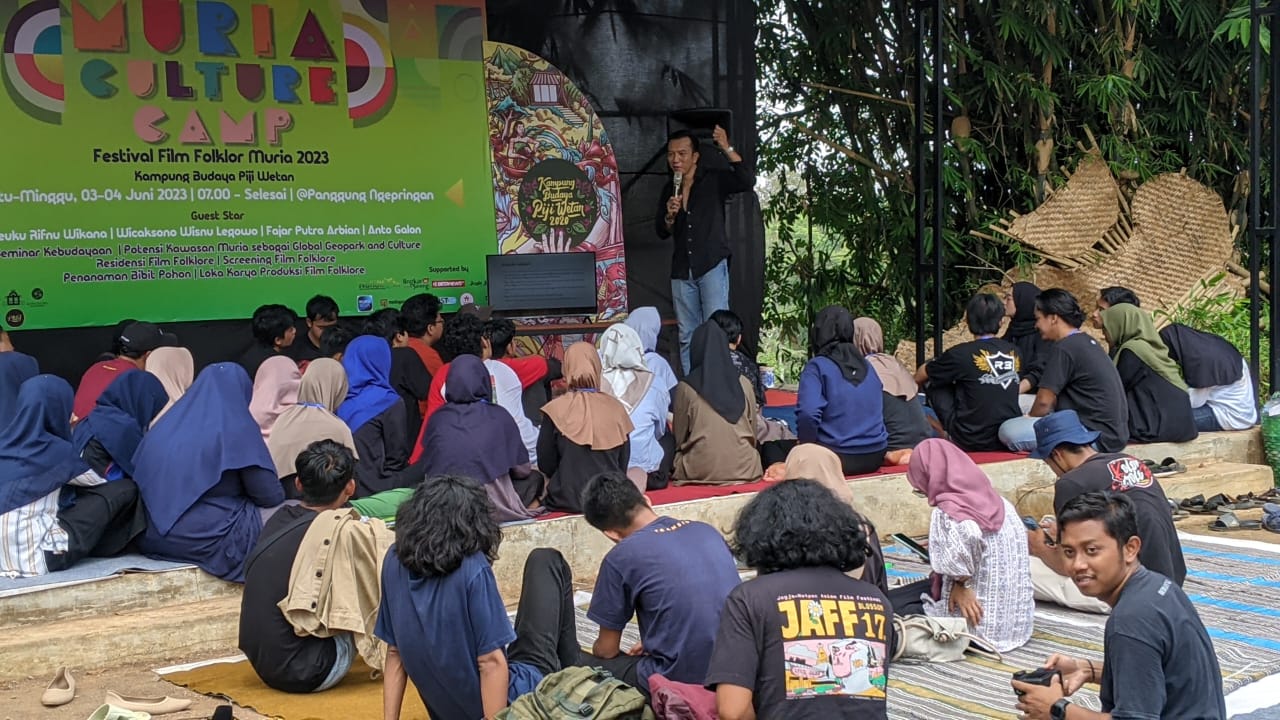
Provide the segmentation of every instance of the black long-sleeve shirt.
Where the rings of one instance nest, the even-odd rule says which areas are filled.
[[[753,180],[742,162],[730,163],[727,170],[698,167],[690,191],[687,209],[680,209],[672,229],[666,227],[666,204],[674,194],[674,184],[669,181],[660,195],[655,223],[658,236],[662,238],[674,237],[671,279],[695,279],[705,274],[732,253],[725,226],[724,203],[729,195],[749,190],[753,185]]]

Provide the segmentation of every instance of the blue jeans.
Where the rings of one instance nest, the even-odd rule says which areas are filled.
[[[1040,417],[1020,416],[1005,421],[1000,427],[998,434],[1000,440],[1011,452],[1029,452],[1035,449],[1037,444],[1034,427]]]
[[[729,309],[729,284],[728,259],[724,259],[697,279],[671,279],[673,302],[678,322],[682,366],[686,375],[690,369],[690,343],[694,330],[709,319],[716,310]]]
[[[336,686],[348,673],[356,654],[356,650],[353,637],[350,632],[344,632],[333,636],[337,651],[335,663],[329,674],[321,685],[312,692],[321,692]]]
[[[1193,409],[1193,416],[1196,427],[1199,432],[1213,432],[1222,431],[1223,429],[1213,412],[1210,406],[1206,404]]]

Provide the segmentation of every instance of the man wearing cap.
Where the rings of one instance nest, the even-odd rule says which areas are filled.
[[[74,401],[72,422],[77,423],[92,412],[100,395],[116,378],[127,372],[144,368],[146,359],[151,352],[161,347],[178,345],[177,337],[170,333],[165,333],[156,324],[130,321],[121,324],[119,331],[113,340],[112,351],[114,357],[95,363],[84,373],[78,386]]]
[[[1186,568],[1166,495],[1148,467],[1139,459],[1123,453],[1098,453],[1092,448],[1101,433],[1085,428],[1074,410],[1063,410],[1043,417],[1034,426],[1037,445],[1030,456],[1045,461],[1058,477],[1055,487],[1054,506],[1056,515],[1073,498],[1090,492],[1107,491],[1122,493],[1131,499],[1137,511],[1138,534],[1141,541],[1139,557],[1142,566],[1169,578],[1181,586],[1186,576]],[[1043,522],[1044,531],[1029,531],[1029,549],[1032,556],[1032,574],[1037,598],[1084,610],[1100,601],[1084,597],[1074,585],[1059,547],[1047,543],[1048,539],[1057,537],[1056,521]],[[1061,587],[1065,592],[1054,592]]]

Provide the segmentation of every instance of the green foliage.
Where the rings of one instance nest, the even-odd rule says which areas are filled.
[[[1223,337],[1239,350],[1247,360],[1250,355],[1251,327],[1250,304],[1247,297],[1238,297],[1221,291],[1219,287],[1225,280],[1225,275],[1219,274],[1202,283],[1195,297],[1170,313],[1157,310],[1155,314],[1171,323],[1178,323]],[[1260,398],[1267,398],[1270,392],[1267,370],[1269,366],[1271,350],[1267,341],[1269,304],[1264,296],[1260,327],[1263,340],[1260,347]]]

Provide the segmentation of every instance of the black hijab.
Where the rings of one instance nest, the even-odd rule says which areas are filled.
[[[1192,388],[1207,388],[1234,384],[1243,377],[1244,362],[1241,353],[1224,338],[1179,324],[1172,324],[1160,330],[1159,335],[1168,348],[1170,357],[1180,366],[1185,382]]]
[[[1026,282],[1017,282],[1012,287],[1012,294],[1016,310],[1007,328],[1004,339],[1011,341],[1015,339],[1034,334],[1038,337],[1039,333],[1036,327],[1035,308],[1035,301],[1041,291],[1036,285]]]
[[[839,367],[844,378],[855,386],[861,383],[868,375],[868,366],[863,356],[854,343],[855,328],[854,319],[850,312],[842,307],[833,305],[825,308],[819,312],[811,329],[811,341],[817,356],[827,357]]]
[[[742,417],[746,408],[746,397],[740,380],[740,376],[731,358],[728,339],[721,328],[713,321],[706,321],[695,330],[691,339],[690,370],[684,381],[723,418],[731,424],[736,424]]]

